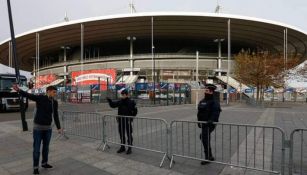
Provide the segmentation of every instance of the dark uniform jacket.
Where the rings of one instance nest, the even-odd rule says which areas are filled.
[[[30,94],[21,90],[18,92],[23,96],[28,98],[36,102],[36,112],[34,118],[34,123],[40,125],[51,125],[52,121],[52,114],[57,128],[58,129],[60,129],[61,128],[58,114],[58,103],[57,101],[53,99],[49,99],[48,96],[44,95],[36,95]]]
[[[220,105],[217,101],[213,100],[215,99],[209,100],[204,99],[200,101],[198,105],[198,111],[197,115],[198,121],[204,121],[217,122],[219,121],[219,117],[221,110]]]
[[[137,112],[136,104],[134,100],[132,100],[129,98],[124,98],[126,99],[122,99],[118,101],[113,101],[110,99],[108,99],[108,100],[110,107],[114,108],[118,107],[118,115],[129,116],[136,116]]]

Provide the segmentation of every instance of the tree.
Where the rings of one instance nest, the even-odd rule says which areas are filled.
[[[251,52],[250,50],[244,51],[243,49],[240,53],[235,56],[235,62],[234,73],[236,78],[241,82],[245,84],[253,86],[257,88],[257,94],[256,96],[257,102],[262,100],[264,95],[264,89],[270,86],[279,87],[284,87],[285,83],[284,79],[287,72],[285,68],[284,60],[281,54],[272,54],[267,51],[257,51]],[[288,60],[286,66],[289,69],[293,67],[298,64],[299,60],[296,56],[291,56]]]

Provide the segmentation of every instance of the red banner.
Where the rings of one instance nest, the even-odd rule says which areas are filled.
[[[38,77],[36,77],[36,88],[39,88],[47,84],[49,84],[55,81],[56,79],[57,81],[57,76],[54,74],[48,74],[46,75],[41,75]]]
[[[106,90],[107,79],[109,83],[110,84],[114,84],[116,80],[116,69],[101,69],[99,70],[92,70],[78,71],[72,72],[72,85],[77,86],[75,85],[82,86],[88,86],[92,85],[99,84],[99,78],[100,80],[100,84],[101,90]]]

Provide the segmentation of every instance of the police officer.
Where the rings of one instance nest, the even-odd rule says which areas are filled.
[[[128,97],[128,91],[124,88],[121,92],[121,100],[117,101],[112,101],[111,99],[107,98],[110,107],[114,108],[118,107],[118,115],[127,116],[136,116],[137,112],[136,103]],[[120,148],[117,152],[117,153],[121,153],[125,151],[125,146],[124,146],[126,142],[125,135],[125,131],[127,134],[128,140],[127,138],[128,145],[132,145],[133,138],[132,137],[132,126],[133,118],[125,117],[117,117],[119,136],[120,134],[121,144],[122,144]],[[132,152],[131,147],[128,147],[126,154],[131,154]]]
[[[216,86],[212,84],[207,84],[205,87],[205,97],[199,102],[198,107],[198,111],[197,115],[198,121],[202,121],[207,123],[200,124],[198,125],[201,129],[201,133],[200,137],[204,148],[205,158],[205,159],[209,161],[202,161],[201,164],[204,165],[211,162],[208,162],[210,161],[214,161],[215,159],[212,154],[210,141],[211,143],[211,133],[215,128],[215,124],[212,122],[218,122],[221,110],[219,102],[214,99],[214,92],[216,88]]]

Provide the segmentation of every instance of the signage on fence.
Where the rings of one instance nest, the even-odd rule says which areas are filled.
[[[126,85],[124,84],[117,84],[116,83],[115,88],[117,91],[121,90],[121,89],[126,87]]]
[[[236,91],[236,89],[232,88],[231,88],[227,91],[230,93],[235,93]]]
[[[175,86],[174,83],[169,83],[169,90],[173,90]]]
[[[148,83],[147,88],[149,90],[153,90],[153,83]],[[156,92],[159,88],[159,83],[156,83],[155,86]]]
[[[245,89],[244,92],[247,93],[253,93],[253,89],[249,88],[247,89]]]
[[[287,88],[286,87],[285,92],[294,92],[295,90],[296,89],[289,87],[291,88]]]
[[[168,83],[160,82],[160,88],[163,89],[168,89]]]
[[[268,88],[270,89],[266,89],[265,92],[268,93],[273,93],[274,91],[274,89]]]
[[[98,91],[100,89],[99,84],[92,84],[94,85],[90,85],[91,90],[97,90]]]
[[[136,83],[135,87],[136,91],[143,91],[147,90],[147,86],[148,88],[147,83]]]

